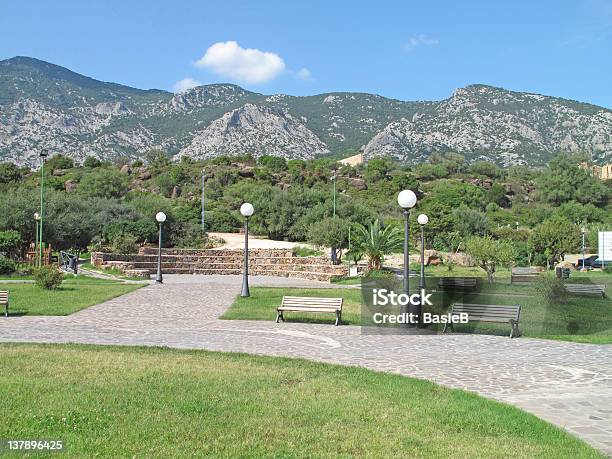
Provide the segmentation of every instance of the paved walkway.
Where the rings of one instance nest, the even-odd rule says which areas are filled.
[[[240,289],[241,276],[215,276],[167,275],[164,285],[152,285],[66,317],[20,317],[0,318],[0,342],[69,342],[107,344],[165,346],[308,358],[325,362],[359,366],[431,380],[449,387],[464,389],[518,406],[569,431],[612,456],[612,345],[601,346],[522,338],[511,340],[504,337],[476,335],[364,335],[359,327],[253,321],[224,321],[216,319],[229,306]],[[253,277],[250,285],[340,288],[332,285],[296,279]]]

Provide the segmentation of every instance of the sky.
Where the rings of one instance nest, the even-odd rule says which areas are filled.
[[[306,95],[337,91],[369,92],[403,100],[439,100],[449,97],[456,88],[478,83],[572,99],[612,108],[612,0],[448,1],[288,1],[161,1],[139,2],[134,0],[78,1],[0,1],[0,59],[23,55],[45,60],[99,80],[110,81],[144,89],[154,88],[180,92],[194,85],[224,82],[236,83],[249,90],[267,94],[280,93]]]

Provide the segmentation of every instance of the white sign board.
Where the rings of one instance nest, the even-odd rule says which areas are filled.
[[[606,262],[612,262],[612,231],[600,231],[598,234],[598,258]]]

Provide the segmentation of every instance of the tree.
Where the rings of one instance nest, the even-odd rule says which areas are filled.
[[[9,257],[14,257],[18,254],[21,243],[21,237],[19,232],[14,230],[9,230],[7,231],[0,231],[0,253],[4,254]]]
[[[401,250],[404,239],[403,233],[398,227],[390,225],[383,228],[379,219],[366,226],[357,226],[357,240],[356,247],[368,257],[368,268],[377,270],[382,268],[382,263],[384,259],[384,255]]]
[[[538,190],[538,198],[543,201],[557,206],[570,201],[576,201],[582,204],[588,204],[601,205],[605,203],[609,196],[610,192],[602,182],[594,177],[586,170],[579,167],[577,159],[572,157],[563,155],[556,158],[549,163],[549,167],[539,178],[536,182]]]
[[[487,273],[488,282],[492,284],[496,270],[499,265],[510,265],[514,259],[514,253],[513,246],[508,242],[495,240],[488,236],[483,237],[471,237],[466,240],[464,246],[464,251],[473,258],[477,265]]]
[[[126,193],[128,189],[128,176],[113,168],[98,168],[83,177],[78,187],[80,193],[88,197],[115,198],[120,197]]]
[[[70,169],[74,167],[74,163],[73,159],[68,157],[61,154],[57,154],[48,159],[46,164],[49,170],[62,169]]]
[[[579,249],[581,238],[579,227],[563,217],[557,215],[544,221],[535,227],[530,237],[530,241],[535,253],[544,254],[548,268],[557,261],[563,260],[566,253],[575,251]]]
[[[470,165],[469,170],[470,173],[478,175],[483,175],[491,178],[495,178],[501,176],[501,171],[499,167],[495,164],[490,162],[484,161],[477,161]]]
[[[342,249],[348,248],[348,239],[349,223],[339,218],[329,217],[312,224],[308,233],[308,241],[317,247],[331,248],[335,249],[336,257],[340,262],[342,254]]]
[[[479,211],[467,208],[459,208],[452,212],[455,220],[455,227],[459,233],[464,236],[477,235],[481,236],[486,234],[488,232],[489,224],[486,214]]]
[[[273,172],[281,172],[287,170],[287,162],[285,158],[277,156],[267,155],[263,155],[258,160],[259,164]]]
[[[83,166],[89,168],[96,168],[101,166],[102,165],[101,161],[94,156],[89,155],[91,156],[87,156],[83,163]]]
[[[18,166],[12,163],[6,162],[2,162],[0,165],[0,184],[12,182],[17,182],[21,177],[21,172]]]

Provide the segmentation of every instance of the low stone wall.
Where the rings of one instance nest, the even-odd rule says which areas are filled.
[[[324,281],[329,281],[335,277],[342,277],[348,275],[348,269],[346,265],[333,265],[326,256],[308,257],[296,257],[289,249],[251,249],[249,253],[249,273],[253,275],[266,275],[292,277]],[[219,274],[224,275],[241,274],[243,266],[243,251],[232,249],[214,249],[202,250],[180,249],[162,249],[162,269],[165,274],[201,274],[206,275]],[[147,270],[152,274],[156,272],[158,253],[157,248],[145,247],[140,250],[138,254],[117,254],[97,252],[92,253],[92,264],[101,268],[116,268],[124,272],[133,272],[137,270]]]

